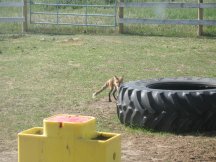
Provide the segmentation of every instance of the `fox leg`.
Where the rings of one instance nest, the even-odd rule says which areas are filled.
[[[115,100],[117,100],[116,94],[115,96],[117,89],[116,91],[116,87],[113,91],[113,93],[112,93]]]
[[[113,91],[113,87],[109,92],[109,102],[112,102],[111,98],[111,94]]]

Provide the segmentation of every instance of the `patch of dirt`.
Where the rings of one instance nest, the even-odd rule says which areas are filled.
[[[69,38],[61,40],[60,38],[60,40],[54,37],[52,39],[48,39],[43,37],[39,40],[41,41],[48,42],[54,41],[59,44],[60,43],[63,45],[67,45],[78,46],[83,45],[84,41],[79,38]]]
[[[83,41],[81,39],[77,38],[68,38],[70,39],[66,39],[61,41],[55,41],[58,43],[59,42],[64,44],[67,45],[67,44],[70,45],[78,46],[83,45]]]
[[[123,135],[122,144],[122,162],[129,162],[134,161],[138,162],[149,161],[188,161],[186,162],[193,161],[216,161],[216,154],[215,156],[216,148],[216,138],[202,137],[187,136],[167,135],[152,135],[141,134],[137,135]]]
[[[1,139],[0,137],[0,162],[16,162],[18,161],[17,152],[17,141],[15,140],[10,140],[12,141]]]
[[[80,112],[79,108],[75,109],[74,113],[81,113],[84,115],[91,115],[96,117],[98,121],[102,120],[107,123],[108,128],[112,129],[112,132],[122,133],[122,162],[155,162],[173,161],[184,162],[205,161],[212,162],[216,161],[216,132],[212,132],[198,135],[197,134],[181,135],[167,134],[151,133],[147,133],[140,131],[126,131],[124,126],[120,124],[116,124],[112,121],[114,116],[116,115],[116,106],[114,102],[110,103],[107,98],[97,99],[91,102],[86,105],[81,105],[84,106],[85,112]],[[10,150],[3,151],[1,148],[0,153],[0,162],[17,162],[17,150]],[[53,114],[60,113],[62,112],[53,112]],[[63,113],[72,113],[68,111]]]
[[[13,151],[8,151],[0,152],[0,162],[17,162],[18,161],[17,152],[18,151],[11,150]]]

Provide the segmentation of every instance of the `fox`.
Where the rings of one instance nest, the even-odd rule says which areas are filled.
[[[118,90],[119,92],[119,88],[120,86],[123,82],[123,76],[121,77],[113,76],[113,77],[106,81],[104,85],[103,85],[101,89],[100,89],[94,93],[93,93],[92,97],[95,98],[96,96],[97,95],[103,91],[107,88],[111,89],[110,90],[108,95],[109,97],[109,102],[112,102],[111,97],[111,93],[116,101],[117,100],[116,93]]]

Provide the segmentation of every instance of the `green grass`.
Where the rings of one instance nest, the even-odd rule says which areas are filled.
[[[119,123],[115,114],[108,114],[107,118],[103,119],[94,109],[88,109],[84,108],[91,102],[95,102],[91,98],[93,92],[100,87],[109,78],[114,75],[125,75],[125,81],[152,78],[186,76],[216,77],[215,68],[216,70],[216,40],[207,38],[181,38],[159,37],[123,36],[109,36],[75,35],[71,36],[45,35],[4,36],[0,35],[0,115],[0,141],[15,140],[18,132],[36,126],[41,126],[44,118],[56,113],[68,113],[95,114],[99,120],[98,129],[107,130],[112,131],[113,125],[118,129],[125,129]],[[98,97],[102,97],[107,94],[104,93]],[[109,121],[109,126],[106,125]]]

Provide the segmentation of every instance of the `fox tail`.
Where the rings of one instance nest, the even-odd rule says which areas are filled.
[[[106,83],[101,89],[92,94],[92,98],[95,98],[96,96],[97,95],[103,91],[107,88],[107,87]]]

